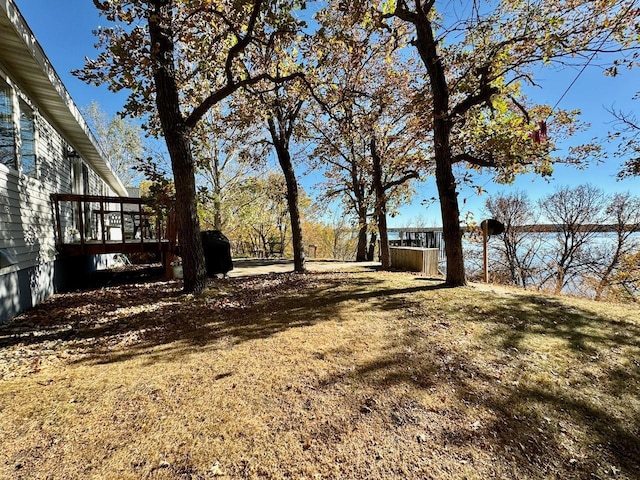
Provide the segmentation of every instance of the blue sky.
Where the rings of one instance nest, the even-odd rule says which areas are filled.
[[[77,105],[82,109],[94,100],[98,101],[105,112],[112,115],[120,109],[125,99],[125,94],[116,95],[105,87],[97,87],[88,85],[71,75],[70,70],[83,68],[85,57],[95,58],[94,46],[96,39],[92,32],[99,24],[106,25],[107,22],[99,17],[98,11],[91,0],[64,0],[64,6],[59,2],[48,0],[14,0],[61,79]]]
[[[95,99],[109,115],[115,114],[124,103],[125,95],[109,92],[106,87],[90,86],[72,76],[69,71],[83,67],[85,57],[95,58],[95,38],[92,32],[98,25],[105,23],[90,0],[65,0],[63,9],[59,2],[48,0],[15,0],[18,6],[77,105],[82,109]],[[606,143],[606,134],[612,127],[612,119],[606,109],[612,107],[631,112],[640,110],[640,100],[632,101],[633,95],[640,90],[640,69],[625,71],[616,78],[605,77],[598,67],[590,67],[581,76],[560,103],[559,107],[565,109],[580,109],[583,113],[581,119],[592,125],[588,131],[558,145],[561,151],[572,145],[583,143],[594,137],[602,138]],[[494,185],[489,176],[480,176],[475,183],[491,194],[517,189],[526,191],[533,200],[552,192],[559,186],[572,186],[590,182],[608,192],[630,191],[640,195],[640,177],[617,182],[615,176],[619,168],[619,160],[612,160],[604,164],[596,165],[584,170],[557,166],[550,182],[533,175],[521,176],[513,186]],[[419,188],[413,204],[402,208],[399,215],[390,219],[390,226],[415,225],[417,221],[431,225],[440,225],[438,205],[422,206],[421,200],[437,196],[434,182],[430,180]],[[537,102],[555,105],[577,74],[577,70],[566,70],[544,69],[537,78],[542,87],[530,91],[530,98]],[[459,196],[463,219],[469,211],[477,221],[482,219],[482,206],[486,197],[477,195],[474,189],[462,188]],[[612,146],[605,144],[605,149],[611,150]]]

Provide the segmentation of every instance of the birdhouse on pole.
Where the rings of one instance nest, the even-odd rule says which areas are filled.
[[[494,219],[489,219],[481,221],[480,225],[483,235],[483,262],[484,266],[483,275],[483,282],[488,283],[489,276],[488,267],[488,237],[492,235],[498,235],[504,232],[505,230],[504,224]]]

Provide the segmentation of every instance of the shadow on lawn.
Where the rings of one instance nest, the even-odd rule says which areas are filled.
[[[567,305],[558,300],[537,295],[519,295],[507,304],[487,309],[485,313],[498,326],[497,333],[502,342],[504,348],[514,347],[521,348],[524,336],[529,333],[547,334],[566,341],[571,350],[586,353],[596,353],[596,348],[626,346],[640,347],[640,325],[603,318],[593,312]]]
[[[347,377],[340,375],[323,381],[317,388],[329,388],[338,383],[365,382],[376,392],[398,385],[413,387],[412,417],[418,431],[428,432],[435,444],[458,446],[477,451],[488,450],[507,460],[517,478],[606,478],[618,476],[635,479],[640,469],[640,417],[634,408],[640,395],[640,327],[636,324],[612,320],[555,300],[533,295],[518,295],[509,299],[508,306],[484,307],[480,315],[469,308],[469,314],[458,324],[459,328],[476,323],[489,324],[490,335],[480,338],[480,351],[443,341],[428,330],[416,331],[415,325],[406,325],[401,332],[396,330],[383,355],[349,373]],[[588,383],[589,362],[579,363],[582,358],[597,362],[599,357],[614,351],[615,358],[602,367],[603,374],[596,384],[581,385],[559,378],[556,384],[546,384],[532,373],[535,353],[524,345],[526,333],[532,333],[561,341],[576,359],[571,376],[574,381],[581,376]],[[436,398],[452,394],[457,398],[460,412],[451,411],[451,403],[443,401],[442,413],[432,406],[415,407],[427,392]],[[476,410],[485,412],[482,422],[474,423],[469,414]],[[587,386],[597,388],[597,394],[591,398],[583,390]],[[390,428],[394,428],[395,411],[387,412]],[[445,421],[434,422],[434,417],[442,414]],[[464,417],[464,422],[456,424],[454,419]]]
[[[104,354],[99,350],[87,360],[96,363],[111,363],[126,360],[148,352],[151,347],[166,344],[172,344],[170,348],[159,355],[150,358],[150,362],[171,361],[194,352],[194,348],[227,348],[231,345],[257,339],[266,338],[286,330],[310,326],[327,320],[342,321],[341,304],[348,302],[367,302],[367,307],[383,311],[393,311],[412,304],[403,295],[440,288],[438,285],[422,285],[416,287],[380,290],[375,288],[382,282],[371,278],[350,278],[346,280],[324,273],[314,273],[305,275],[306,281],[298,285],[299,274],[273,274],[262,277],[254,277],[256,282],[274,282],[273,286],[261,289],[259,285],[247,288],[247,279],[233,279],[222,281],[219,286],[239,289],[234,294],[217,297],[212,301],[206,298],[192,299],[190,303],[155,311],[154,317],[163,319],[161,325],[155,323],[153,332],[146,332],[144,341],[115,353]],[[128,318],[126,324],[132,327],[144,323],[145,314],[139,314],[140,319]],[[281,284],[278,279],[293,279],[290,284]],[[348,288],[342,288],[347,280]]]
[[[74,292],[54,297],[19,317],[9,324],[0,326],[0,348],[21,345],[36,347],[40,345],[63,347],[67,350],[77,349],[83,356],[81,362],[108,363],[126,360],[141,354],[147,354],[151,348],[165,344],[173,344],[164,352],[167,361],[193,351],[193,347],[203,347],[221,341],[235,343],[266,337],[287,329],[312,325],[327,319],[340,319],[340,303],[350,301],[365,302],[381,310],[394,310],[407,305],[402,295],[441,287],[437,285],[421,285],[415,287],[381,291],[376,287],[381,281],[372,278],[354,277],[345,278],[326,273],[297,274],[289,273],[240,278],[210,280],[210,294],[199,297],[181,294],[179,282],[161,282],[116,286]]]
[[[432,308],[441,317],[433,318],[421,292],[433,291],[443,305],[452,300],[442,284],[419,282],[409,287],[391,288],[375,276],[316,274],[281,274],[210,282],[211,294],[200,298],[181,294],[177,282],[115,287],[53,298],[0,330],[0,347],[22,344],[35,345],[61,341],[66,349],[78,348],[84,356],[77,362],[93,364],[114,363],[146,354],[151,362],[173,361],[200,348],[224,348],[249,340],[265,338],[286,330],[313,325],[328,320],[341,321],[343,305],[365,303],[368,311],[394,312],[393,336],[377,358],[350,371],[321,380],[318,391],[339,384],[365,382],[377,392],[398,384],[416,389],[410,412],[411,422],[426,431],[440,444],[466,446],[506,458],[519,478],[548,477],[583,478],[611,476],[613,466],[632,479],[640,469],[640,419],[636,413],[619,409],[618,397],[637,398],[640,394],[640,328],[637,324],[615,321],[557,300],[534,295],[513,295],[502,303],[486,303],[478,312],[473,305],[481,303],[481,293],[466,290],[454,300],[464,309],[455,320],[445,317],[455,310],[438,305]],[[618,350],[627,367],[618,362],[599,381],[597,398],[587,398],[574,386],[560,383],[546,386],[532,379],[518,380],[532,353],[524,340],[530,333],[560,340],[576,358],[587,358]],[[420,406],[425,394],[439,394],[445,386],[465,409],[483,408],[491,413],[471,428],[466,411],[454,412],[465,421],[434,426],[433,417],[442,413]],[[475,349],[455,341],[443,341],[438,331],[482,324],[489,333],[476,339]],[[387,410],[389,428],[403,428],[404,416]],[[417,317],[404,317],[412,309],[425,314]],[[586,368],[576,360],[577,371]]]
[[[0,348],[21,345],[31,346],[51,342],[58,343],[73,340],[92,339],[96,340],[127,330],[148,329],[155,325],[155,318],[147,313],[154,310],[154,306],[163,305],[163,309],[171,305],[177,305],[181,300],[181,295],[176,282],[159,282],[151,278],[143,283],[127,284],[127,280],[118,278],[115,282],[111,281],[107,288],[98,286],[95,282],[88,282],[86,289],[69,292],[53,297],[15,318],[9,323],[0,326]],[[142,312],[128,317],[127,312]]]

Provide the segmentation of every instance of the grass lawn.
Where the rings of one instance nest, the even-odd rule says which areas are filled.
[[[403,273],[354,272],[350,273],[286,274],[212,281],[205,297],[183,296],[177,282],[145,283],[58,295],[0,329],[0,478],[103,479],[199,479],[222,478],[310,479],[491,479],[640,479],[640,310],[637,306],[608,304],[480,285],[456,289],[442,289],[439,282]]]

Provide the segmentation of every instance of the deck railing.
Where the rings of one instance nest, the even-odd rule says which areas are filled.
[[[147,202],[140,198],[68,194],[52,194],[51,198],[54,210],[56,233],[56,244],[59,252],[71,255],[78,255],[102,253],[120,253],[170,251],[175,244],[175,235],[167,212],[153,207]]]

